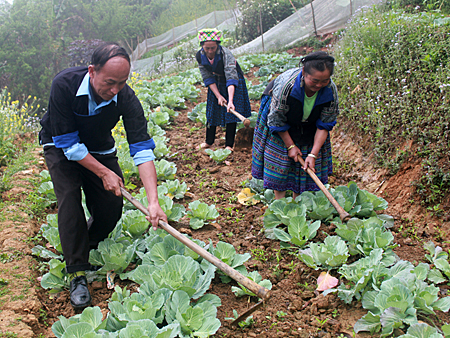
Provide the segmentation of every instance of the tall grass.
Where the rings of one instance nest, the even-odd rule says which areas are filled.
[[[395,173],[403,161],[411,156],[420,158],[423,165],[423,177],[416,183],[418,192],[424,198],[426,203],[438,203],[450,189],[450,52],[450,18],[434,13],[383,12],[374,8],[353,19],[335,47],[337,65],[334,78],[340,89],[340,101],[344,117],[354,122],[364,134],[368,135],[373,143],[375,155],[381,164],[389,168]],[[413,147],[407,147],[408,141],[412,141]]]
[[[12,101],[10,94],[5,87],[4,89],[0,89],[0,165],[5,165],[10,159],[14,158],[17,151],[17,138],[27,133],[37,131],[39,125],[38,118],[35,114],[40,105],[35,105],[36,99],[29,96],[24,104],[20,106],[19,101]]]

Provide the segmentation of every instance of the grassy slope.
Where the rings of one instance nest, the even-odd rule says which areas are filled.
[[[389,169],[391,174],[395,174],[405,162],[420,161],[423,168],[422,177],[413,183],[416,187],[416,199],[426,206],[434,206],[436,215],[441,216],[448,211],[450,206],[446,202],[450,187],[450,154],[448,150],[450,142],[450,112],[449,108],[450,96],[450,19],[427,13],[380,12],[375,10],[353,19],[348,29],[343,34],[334,51],[337,63],[334,79],[339,88],[343,120],[342,124],[356,127],[355,133],[371,140],[364,149],[369,153],[374,153],[379,165]]]

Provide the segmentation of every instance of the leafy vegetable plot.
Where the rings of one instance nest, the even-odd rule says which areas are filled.
[[[410,262],[400,261],[389,269],[384,277],[387,279],[380,284],[379,290],[373,291],[367,291],[362,298],[362,306],[370,311],[356,323],[354,328],[356,332],[363,331],[378,332],[381,328],[381,335],[386,336],[390,335],[394,329],[404,327],[405,324],[410,325],[418,323],[417,318],[417,313],[430,314],[434,314],[435,309],[446,312],[450,309],[450,297],[438,298],[439,289],[433,285],[429,285],[425,282],[429,268],[427,265],[420,265],[415,268]]]

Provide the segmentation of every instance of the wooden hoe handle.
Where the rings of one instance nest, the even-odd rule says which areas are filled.
[[[351,217],[338,203],[328,190],[326,188],[311,168],[308,167],[306,171],[318,186],[323,193],[324,193],[327,198],[337,211],[339,213],[340,219],[344,222],[348,221]],[[298,157],[299,161],[303,168],[305,166],[305,162],[302,157],[303,156],[298,155]]]
[[[246,118],[242,115],[234,110],[235,109],[230,108],[230,112],[240,119],[244,124],[245,127],[248,127],[250,124],[250,120]]]
[[[261,298],[265,301],[270,298],[270,291],[254,282],[226,264],[216,257],[192,241],[190,240],[168,224],[160,220],[159,222],[159,226],[182,243],[218,268],[227,275],[251,291],[260,298]],[[137,200],[123,188],[121,187],[122,195],[138,209],[146,215],[149,216],[149,211]]]

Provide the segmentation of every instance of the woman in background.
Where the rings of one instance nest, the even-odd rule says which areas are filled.
[[[209,148],[213,145],[215,140],[216,126],[226,126],[225,149],[233,150],[237,122],[241,121],[236,116],[229,112],[231,109],[235,110],[245,117],[251,116],[251,109],[244,77],[241,68],[232,54],[228,49],[220,45],[222,38],[222,33],[214,29],[204,29],[199,31],[198,36],[199,41],[202,48],[197,52],[196,57],[204,83],[208,88],[206,114],[207,119],[206,136],[205,142],[200,145],[200,148]]]

